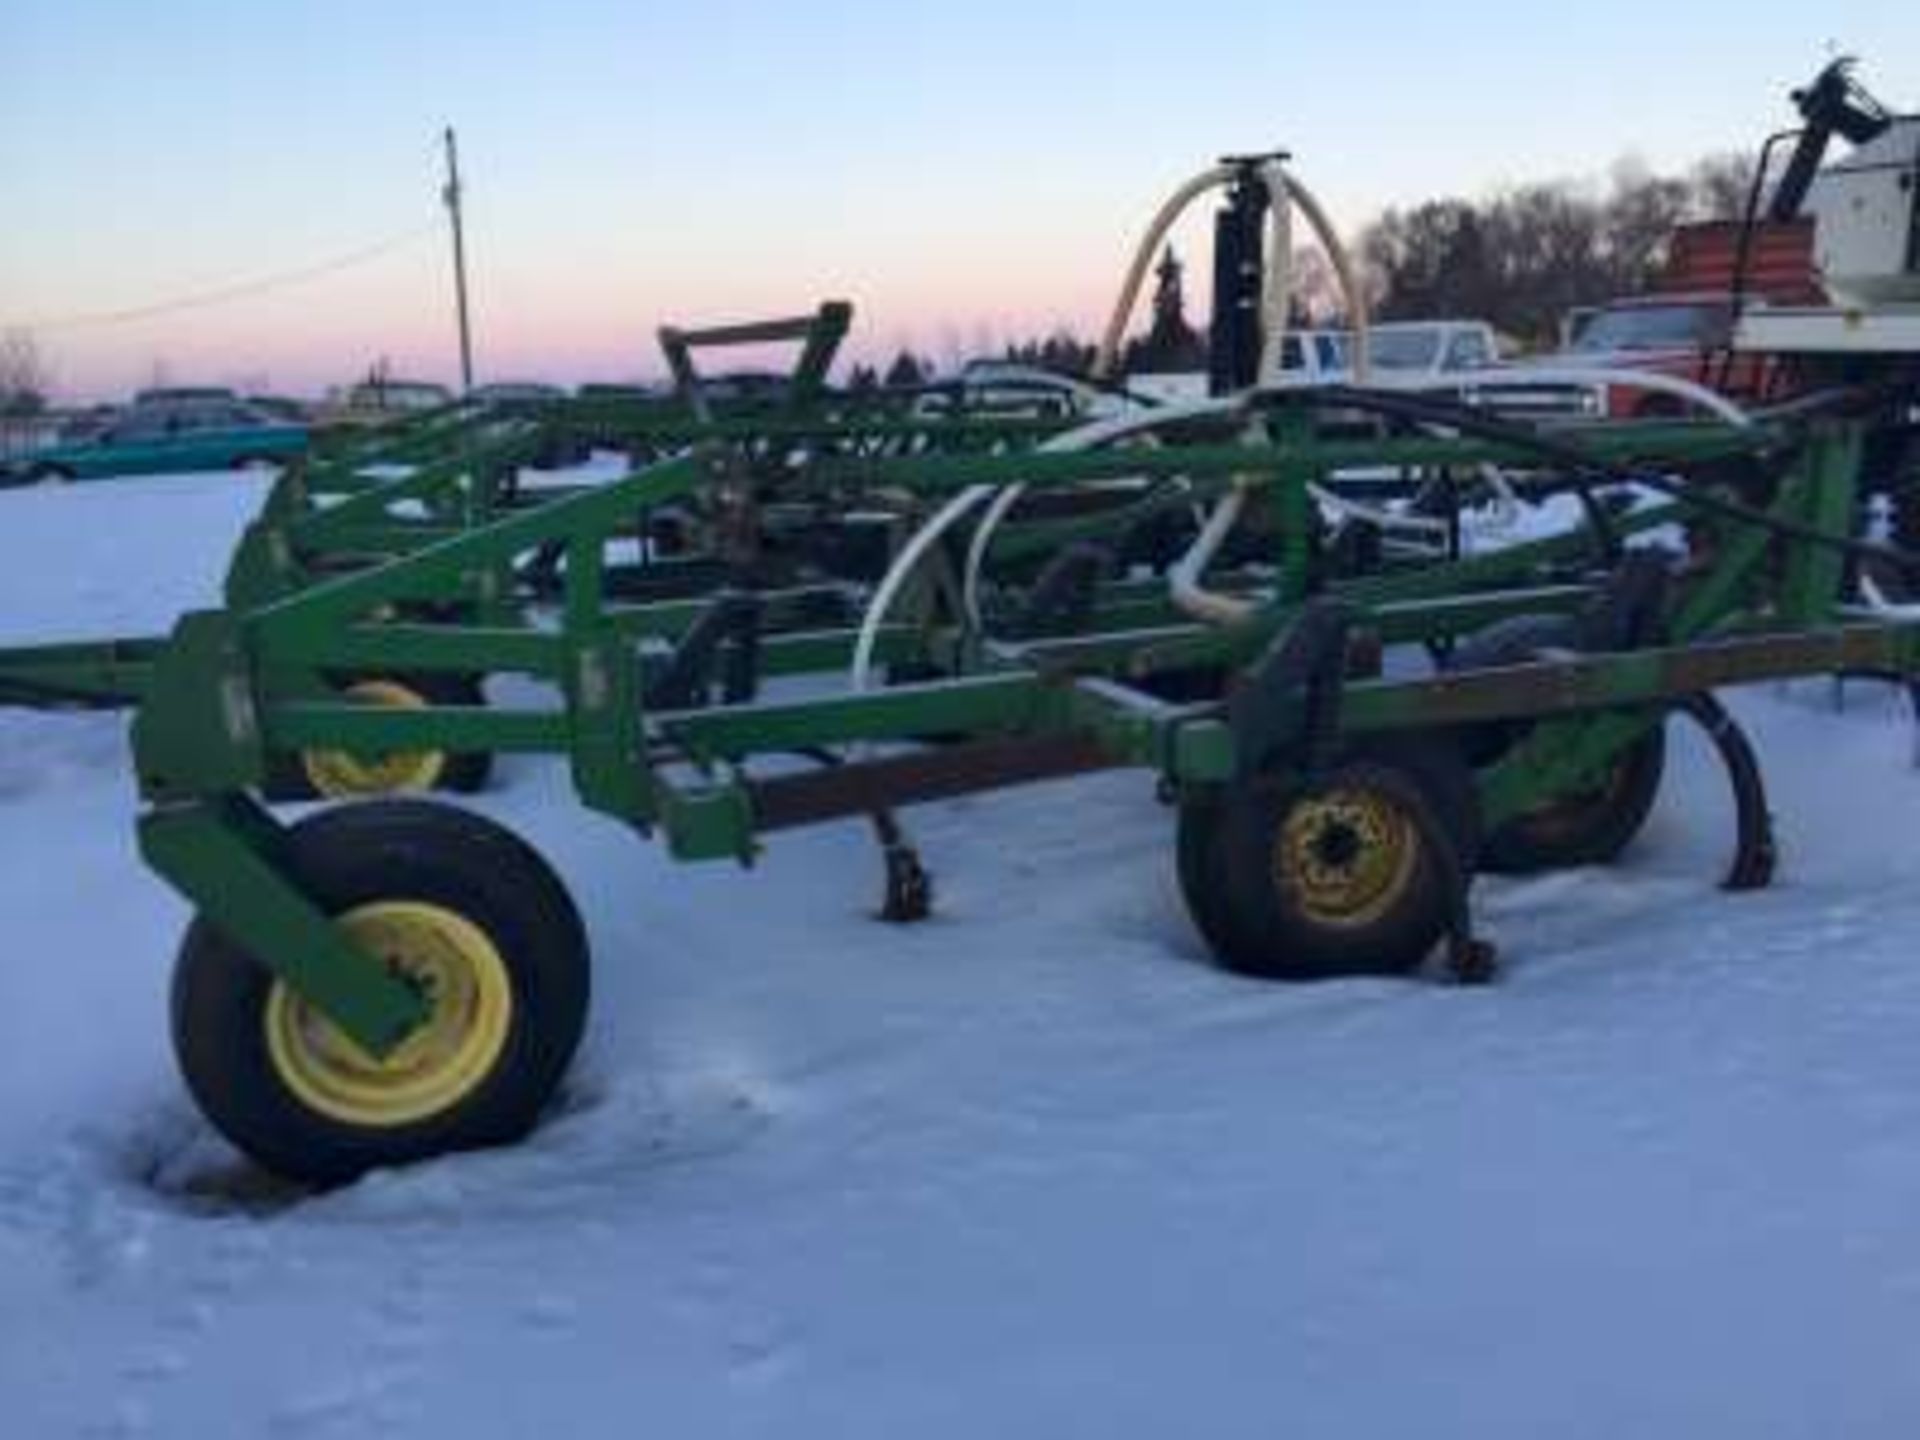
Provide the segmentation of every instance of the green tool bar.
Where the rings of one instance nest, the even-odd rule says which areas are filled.
[[[1508,618],[1530,614],[1562,614],[1574,611],[1593,596],[1593,588],[1580,585],[1534,587],[1454,597],[1440,597],[1382,604],[1365,613],[1361,623],[1373,626],[1386,644],[1452,638]]]
[[[571,737],[571,724],[566,711],[523,711],[477,706],[435,706],[411,708],[340,702],[291,702],[265,707],[263,732],[270,748],[285,750],[324,748],[371,756],[412,750],[487,751],[535,753],[567,751]]]
[[[993,644],[989,653],[998,662],[1083,671],[1104,671],[1142,675],[1188,663],[1205,663],[1209,652],[1189,650],[1183,642],[1215,640],[1229,633],[1194,620],[1105,633]],[[1376,629],[1384,642],[1395,643],[1452,637],[1517,614],[1562,613],[1575,609],[1593,593],[1586,586],[1549,586],[1453,597],[1387,603],[1358,612],[1358,624]],[[1275,608],[1275,617],[1291,616],[1297,607]]]
[[[713,593],[692,599],[660,600],[637,604],[605,602],[601,616],[616,632],[629,637],[678,638],[713,606]],[[806,617],[808,606],[847,601],[847,589],[835,582],[753,592],[763,607],[764,623],[777,633],[785,616]],[[821,628],[816,624],[807,624],[805,628]],[[817,617],[821,612],[816,609],[811,613]]]
[[[470,532],[467,527],[435,521],[389,517],[380,520],[333,527],[324,534],[324,550],[343,555],[365,554],[384,558],[409,554]],[[300,530],[299,543],[310,549],[316,544],[312,534]]]
[[[1638,704],[1726,686],[1805,675],[1849,671],[1908,673],[1920,667],[1920,621],[1755,636],[1609,654],[1575,654],[1539,662],[1409,682],[1377,681],[1349,685],[1342,700],[1342,727],[1361,731],[1394,728],[1408,723],[1446,724],[1572,712]]]
[[[1340,727],[1343,732],[1362,733],[1578,713],[1648,704],[1725,686],[1810,675],[1851,672],[1913,675],[1920,672],[1920,620],[1771,634],[1609,654],[1567,654],[1545,661],[1411,680],[1380,680],[1348,684],[1341,694]],[[1184,722],[1174,739],[1177,774],[1189,780],[1223,780],[1234,774],[1233,741],[1226,723],[1216,718]]]
[[[1537,469],[1542,463],[1537,451],[1478,439],[1433,437],[1375,441],[1302,440],[1276,444],[1237,444],[1095,451],[1036,451],[1017,454],[858,459],[824,458],[811,472],[815,480],[936,491],[957,490],[973,484],[1057,484],[1121,478],[1184,475],[1269,474],[1288,466],[1323,473],[1345,469],[1377,469],[1398,466],[1470,466],[1489,461]],[[1579,434],[1576,442],[1598,464],[1666,464],[1701,461],[1754,452],[1772,442],[1767,434],[1710,425],[1676,425],[1636,429],[1630,434],[1600,431]]]
[[[514,445],[476,445],[466,433],[435,437],[431,450],[422,448],[421,455],[432,455],[432,461],[398,476],[366,476],[358,471],[370,461],[358,461],[336,473],[310,469],[304,480],[308,495],[339,495],[334,503],[311,509],[293,521],[302,538],[319,538],[337,526],[379,518],[404,501],[425,501],[460,481],[474,463],[507,455]],[[469,444],[451,455],[444,452],[447,445],[459,445],[465,439]],[[390,465],[408,463],[395,460]]]
[[[155,657],[165,645],[164,637],[138,637],[91,642],[61,643],[0,649],[0,704],[40,707],[120,705],[135,703],[144,694]]]
[[[376,674],[391,674],[410,670],[476,673],[516,673],[557,680],[564,668],[565,646],[559,634],[517,628],[387,624],[349,627],[338,631],[304,630],[291,633],[275,645],[276,658],[325,670],[337,669]]]
[[[702,421],[681,417],[655,421],[611,419],[594,427],[597,437],[613,442],[632,441],[666,447],[690,446],[708,441],[777,443],[821,440],[848,443],[899,440],[957,441],[1042,440],[1066,429],[1066,421],[1017,417],[993,420],[928,417],[917,419],[826,416],[811,418],[772,416],[761,418],[725,418]],[[557,418],[561,424],[584,418],[563,411]]]
[[[671,460],[620,482],[527,513],[514,515],[399,559],[316,586],[257,611],[246,619],[251,638],[270,654],[274,643],[304,628],[346,623],[389,603],[447,591],[468,574],[504,564],[546,541],[602,533],[627,518],[635,506],[655,503],[691,492],[709,475],[708,461],[701,455]]]
[[[688,711],[652,716],[658,734],[698,757],[726,757],[870,740],[900,739],[932,733],[981,733],[1046,729],[1053,710],[1066,711],[1066,692],[1029,675],[973,677],[857,694],[731,706],[710,711]]]
[[[328,537],[345,527],[389,517],[392,507],[406,501],[430,501],[469,478],[484,466],[502,466],[532,455],[538,438],[523,430],[509,438],[482,441],[469,434],[441,437],[440,444],[467,442],[466,448],[408,475],[385,480],[327,507],[310,512],[293,522],[292,529],[298,539],[312,543]]]
[[[1033,640],[988,642],[987,654],[994,663],[1006,665],[1027,665],[1045,669],[1099,671],[1119,668],[1151,646],[1208,634],[1211,628],[1196,621],[1177,621],[1173,623],[1096,634],[1042,638]]]
[[[794,676],[850,667],[856,646],[858,631],[835,629],[763,636],[760,641],[760,669],[765,676]],[[918,631],[910,625],[883,625],[876,637],[874,660],[883,665],[917,657],[923,649]]]

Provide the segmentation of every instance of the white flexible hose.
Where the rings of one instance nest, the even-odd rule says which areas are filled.
[[[1353,332],[1349,361],[1357,383],[1368,376],[1368,307],[1346,248],[1316,198],[1276,159],[1261,166],[1260,177],[1269,195],[1269,250],[1261,299],[1262,347],[1256,380],[1279,374],[1291,298],[1292,209],[1297,204],[1332,263]],[[1156,212],[1136,247],[1089,373],[1096,380],[1112,378],[1130,317],[1153,257],[1178,219],[1196,198],[1239,177],[1239,167],[1223,163],[1209,168],[1180,185]],[[1186,554],[1168,572],[1170,596],[1177,607],[1198,618],[1225,623],[1244,617],[1252,608],[1247,602],[1206,591],[1198,580],[1245,506],[1245,487],[1237,482],[1215,508]],[[1146,416],[1118,416],[1057,436],[1040,448],[1055,451],[1082,450],[1167,421],[1231,411],[1234,401],[1213,400],[1159,409]],[[980,628],[979,577],[992,536],[1026,488],[1016,482],[997,495],[970,542],[963,573],[962,600],[969,625]],[[1385,515],[1343,500],[1316,486],[1315,498],[1349,515]],[[879,626],[874,612],[882,597],[878,594],[861,629],[863,646]],[[860,648],[856,648],[856,689],[864,687]],[[927,528],[943,528],[952,521],[937,515]],[[917,535],[900,559],[913,552],[921,537]]]
[[[1235,168],[1224,164],[1211,167],[1182,184],[1157,211],[1138,244],[1125,276],[1118,298],[1089,373],[1096,381],[1110,379],[1116,370],[1125,330],[1152,259],[1167,234],[1189,204],[1200,195],[1234,177]]]
[[[1270,211],[1277,217],[1297,204],[1325,250],[1334,269],[1353,330],[1350,364],[1357,383],[1364,383],[1368,373],[1368,308],[1346,249],[1315,198],[1276,160],[1263,167],[1262,179],[1270,195]],[[1245,489],[1238,483],[1219,503],[1191,547],[1168,573],[1170,601],[1184,613],[1206,622],[1230,624],[1248,617],[1255,607],[1248,601],[1205,590],[1199,580],[1244,507]],[[1269,256],[1268,284],[1263,295],[1264,344],[1257,380],[1278,376],[1289,303],[1291,226],[1277,219],[1271,230],[1275,243],[1289,246],[1288,261],[1278,263]],[[1331,501],[1347,514],[1369,516],[1385,514],[1340,499],[1316,484],[1309,489],[1322,506]]]
[[[1306,217],[1334,269],[1352,334],[1349,356],[1349,368],[1357,384],[1367,383],[1370,373],[1370,313],[1363,287],[1359,284],[1349,253],[1317,200],[1308,189],[1286,173],[1287,195]]]
[[[1243,619],[1252,612],[1253,606],[1245,600],[1212,592],[1201,586],[1200,578],[1238,519],[1245,503],[1247,491],[1238,479],[1231,489],[1217,502],[1197,537],[1184,554],[1167,571],[1168,595],[1175,607],[1194,618],[1214,623],[1230,624]]]
[[[992,492],[995,487],[983,483],[967,487],[954,496],[919,529],[895,558],[864,613],[854,652],[850,673],[851,689],[857,693],[869,689],[873,654],[880,628],[898,593],[926,552],[955,521]]]
[[[1230,413],[1239,402],[1225,399],[1209,399],[1161,407],[1091,422],[1048,439],[1036,448],[1038,452],[1067,453],[1086,450],[1135,433],[1148,433],[1169,422]],[[969,624],[977,633],[982,627],[979,591],[980,574],[994,533],[1028,486],[1022,481],[1004,487],[991,504],[971,538],[963,572],[962,604]]]
[[[1483,528],[1491,533],[1502,534],[1512,530],[1518,523],[1522,507],[1519,498],[1499,466],[1491,462],[1483,462],[1476,468],[1482,480],[1493,492],[1492,512]]]
[[[1450,528],[1446,521],[1433,517],[1408,515],[1387,510],[1342,496],[1316,483],[1310,483],[1307,488],[1310,495],[1333,517],[1359,519],[1384,529],[1397,528],[1445,536]]]
[[[977,634],[983,630],[979,591],[979,578],[991,538],[1001,521],[1027,488],[1025,483],[1017,482],[1001,488],[983,516],[970,541],[963,571],[962,596],[964,614],[969,628]]]
[[[1262,346],[1255,373],[1256,385],[1264,376],[1279,376],[1288,326],[1291,316],[1292,282],[1292,202],[1293,182],[1282,164],[1275,160],[1262,167],[1261,178],[1269,197],[1269,242],[1260,309]]]
[[[1860,577],[1861,594],[1867,608],[1878,614],[1894,618],[1907,619],[1920,618],[1920,604],[1908,602],[1897,602],[1889,598],[1872,575],[1863,572]]]

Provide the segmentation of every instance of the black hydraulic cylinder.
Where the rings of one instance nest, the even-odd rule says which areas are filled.
[[[1262,344],[1260,302],[1264,281],[1262,225],[1269,201],[1266,187],[1249,168],[1233,183],[1226,202],[1215,216],[1213,307],[1209,336],[1209,391],[1216,395],[1234,393],[1255,383]]]

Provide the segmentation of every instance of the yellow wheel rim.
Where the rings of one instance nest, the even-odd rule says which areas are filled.
[[[1401,901],[1415,877],[1420,841],[1414,822],[1387,796],[1363,788],[1338,787],[1299,801],[1284,815],[1274,848],[1274,877],[1308,920],[1331,927],[1359,928],[1376,922]]]
[[[360,756],[342,750],[324,749],[302,752],[302,766],[315,792],[325,798],[343,798],[432,789],[445,772],[448,756],[440,749],[404,751],[374,756]],[[426,709],[428,702],[421,694],[400,682],[384,679],[367,679],[354,682],[341,692],[344,697],[358,703],[408,709]]]
[[[338,924],[360,946],[421,987],[432,1003],[429,1018],[384,1060],[373,1059],[288,986],[276,980],[269,995],[263,1021],[270,1059],[276,1074],[303,1105],[335,1120],[360,1127],[389,1128],[426,1120],[459,1104],[492,1072],[506,1044],[515,1005],[507,968],[494,942],[471,921],[444,906],[412,901],[381,901],[358,906],[339,917]]]

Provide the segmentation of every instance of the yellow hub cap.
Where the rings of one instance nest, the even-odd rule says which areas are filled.
[[[302,752],[302,764],[309,781],[317,794],[331,799],[430,789],[439,781],[447,765],[446,751],[435,749],[396,752],[377,756],[362,756],[339,750],[324,749]],[[341,693],[346,698],[358,703],[409,709],[426,708],[428,701],[412,688],[393,680],[365,679],[347,686]]]
[[[384,901],[361,905],[339,917],[339,925],[360,946],[421,988],[432,1004],[428,1020],[382,1061],[373,1059],[281,981],[273,984],[263,1018],[270,1058],[277,1075],[304,1105],[333,1119],[361,1127],[397,1127],[427,1119],[460,1103],[491,1073],[505,1045],[515,1006],[507,968],[494,942],[474,924],[448,908],[422,902]]]
[[[1414,877],[1419,847],[1418,833],[1411,819],[1385,795],[1359,788],[1335,788],[1295,803],[1284,816],[1274,849],[1275,878],[1308,920],[1333,927],[1360,927],[1376,922],[1400,901]]]

